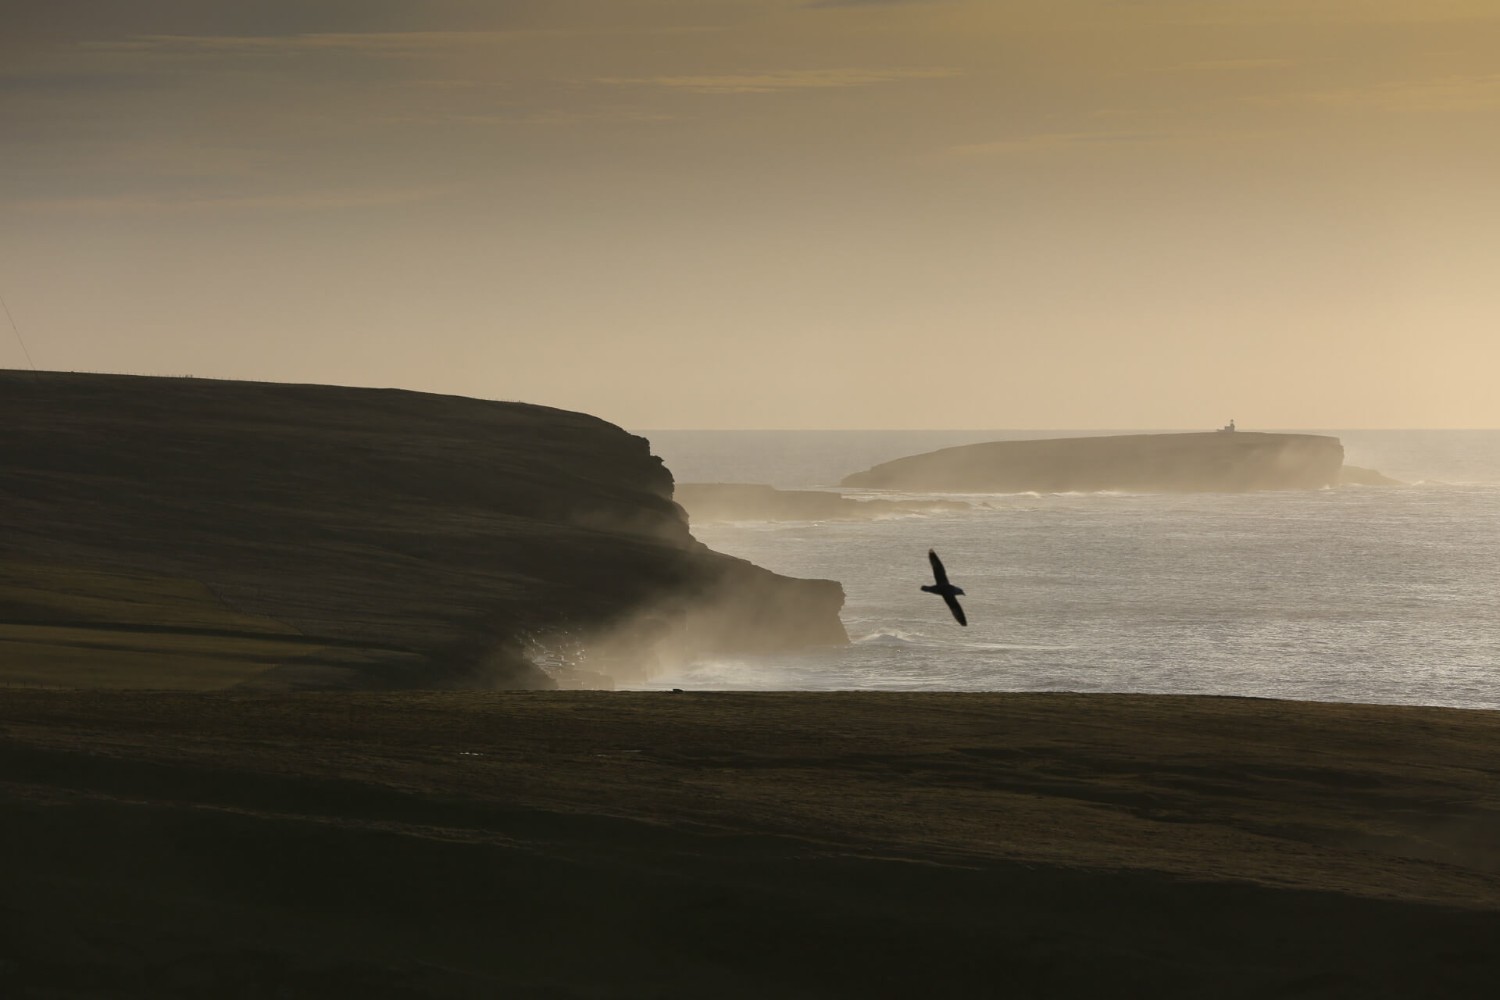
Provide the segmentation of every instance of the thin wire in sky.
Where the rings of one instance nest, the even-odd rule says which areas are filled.
[[[11,325],[17,340],[20,345],[29,367],[33,372],[37,370],[21,333],[2,295],[0,295],[0,306],[4,311]]]

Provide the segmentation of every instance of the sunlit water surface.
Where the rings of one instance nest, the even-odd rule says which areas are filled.
[[[712,659],[652,678],[650,688],[1006,691],[1045,690],[1229,694],[1280,698],[1500,708],[1500,431],[1328,431],[1344,440],[1347,463],[1376,468],[1414,485],[1244,494],[1160,494],[964,495],[974,510],[869,521],[694,523],[694,534],[712,547],[792,576],[831,578],[844,584],[850,645],[768,657]],[[678,481],[768,482],[786,488],[828,487],[875,462],[958,443],[1045,435],[1034,432],[646,432]],[[970,627],[957,627],[940,599],[923,593],[929,547],[936,548],[965,596]]]

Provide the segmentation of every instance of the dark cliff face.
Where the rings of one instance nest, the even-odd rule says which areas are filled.
[[[1338,484],[1343,456],[1342,444],[1334,437],[1244,432],[1209,433],[1140,435],[997,442],[955,447],[885,463],[845,478],[843,485],[853,487],[964,492],[1058,492],[1116,490],[1151,492],[1234,492],[1283,489],[1315,489]]]
[[[793,581],[708,550],[692,539],[666,470],[645,441],[595,417],[543,407],[389,390],[121,376],[0,372],[0,497],[7,523],[0,545],[0,622],[51,628],[170,628],[199,640],[280,642],[288,653],[258,653],[262,682],[372,686],[551,686],[527,652],[561,634],[580,640],[627,631],[638,616],[654,624],[640,634],[671,635],[680,656],[712,650],[846,641],[837,616],[843,590],[831,581]],[[130,578],[154,593],[185,593],[181,580],[204,590],[198,604],[168,614],[148,601],[133,610],[120,582]],[[652,644],[635,642],[632,653],[648,655]],[[75,601],[79,587],[101,592]]]

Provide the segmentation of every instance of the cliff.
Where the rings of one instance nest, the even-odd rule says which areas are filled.
[[[638,675],[657,659],[848,641],[838,617],[843,591],[834,581],[791,580],[706,548],[691,537],[684,512],[671,500],[673,481],[646,441],[595,417],[544,407],[391,390],[83,374],[0,372],[0,509],[0,636],[8,652],[0,673],[13,682],[76,686],[551,687],[554,681],[538,664]]]
[[[1312,435],[1233,432],[1134,435],[995,442],[954,447],[884,463],[844,478],[842,485],[852,487],[953,492],[1087,492],[1110,490],[1153,492],[1234,492],[1285,489],[1315,489],[1338,484],[1344,449],[1337,438]]]

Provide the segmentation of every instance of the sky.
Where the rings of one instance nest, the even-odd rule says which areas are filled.
[[[1491,0],[264,0],[9,0],[0,32],[0,293],[16,327],[0,330],[0,367],[389,386],[581,409],[630,428],[1217,428],[1500,427],[1500,5]]]

